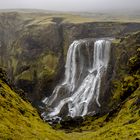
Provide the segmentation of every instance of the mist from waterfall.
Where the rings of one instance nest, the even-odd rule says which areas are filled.
[[[46,105],[47,111],[41,114],[45,121],[46,120],[50,119],[54,119],[59,116],[61,117],[61,111],[62,113],[65,108],[67,111],[67,116],[75,117],[78,116],[84,116],[88,114],[89,112],[89,106],[91,102],[95,104],[99,107],[101,107],[99,100],[100,93],[101,79],[104,73],[106,72],[109,60],[110,48],[111,41],[107,39],[99,39],[101,40],[96,40],[93,45],[91,50],[91,52],[93,48],[93,53],[92,53],[88,51],[90,45],[89,44],[87,40],[82,40],[74,41],[70,46],[68,51],[67,56],[65,67],[65,77],[62,83],[57,86],[54,90],[52,94],[49,98],[45,98],[42,102]],[[82,53],[86,52],[82,50],[84,45],[85,49],[89,54],[92,54],[92,56],[89,56]],[[92,57],[91,58],[87,60],[88,57]]]

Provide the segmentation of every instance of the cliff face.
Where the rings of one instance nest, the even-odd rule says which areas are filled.
[[[61,67],[57,64],[62,63],[63,66],[63,56],[61,42],[61,36],[59,32],[59,26],[54,22],[50,22],[48,21],[40,22],[44,19],[41,19],[38,21],[32,18],[28,17],[25,19],[20,15],[16,13],[10,13],[8,14],[1,14],[0,19],[1,24],[0,29],[0,38],[1,42],[0,57],[0,65],[6,68],[9,76],[15,83],[18,87],[22,88],[25,92],[29,93],[28,95],[31,100],[40,99],[45,93],[49,94],[52,89],[53,83],[57,83],[56,79],[58,72]],[[38,95],[40,92],[42,95]]]
[[[139,52],[140,46],[140,32],[136,32],[136,33],[131,34],[121,39],[120,42],[118,42],[114,43],[114,48],[115,46],[114,53],[115,51],[114,55],[115,61],[114,66],[114,70],[112,76],[112,93],[116,96],[114,96],[115,98],[114,99],[116,100],[120,98],[122,98],[119,100],[123,100],[133,92],[133,90],[137,89],[138,86],[135,85],[136,79],[139,79],[139,69],[140,65],[139,60],[140,50]],[[127,92],[126,95],[122,95],[118,97],[117,98],[118,92],[119,90],[124,87],[124,91],[125,91],[127,86],[130,86],[128,90],[128,94]],[[122,82],[126,83],[123,85],[121,85],[121,81]],[[134,76],[133,78],[128,76],[130,76],[130,75]],[[123,77],[127,76],[126,77],[126,78]]]
[[[75,120],[66,120],[60,124],[57,124],[56,127],[65,129],[69,132],[75,131],[73,133],[65,134],[60,131],[58,133],[42,122],[36,110],[31,105],[31,104],[21,98],[14,90],[7,80],[6,76],[0,68],[0,117],[1,121],[0,126],[0,139],[50,139],[55,140],[63,139],[67,140],[69,139],[73,140],[77,139],[81,140],[104,139],[106,140],[111,139],[139,139],[140,133],[140,59],[140,32],[137,32],[114,41],[112,45],[112,50],[110,66],[108,70],[110,74],[108,76],[110,84],[109,91],[111,90],[110,101],[110,111],[102,117],[100,117],[100,113],[93,117],[86,116],[82,121],[79,117]],[[66,36],[66,31],[63,24],[68,24],[67,22],[60,25],[52,25],[59,29],[58,32],[56,29],[54,34],[51,29],[46,27],[42,29],[50,32],[46,34],[41,30],[38,34],[38,30],[43,26],[47,24],[45,19],[41,19],[46,23],[37,21],[31,15],[26,19],[16,13],[1,14],[0,39],[1,39],[0,52],[0,63],[8,72],[11,79],[20,87],[26,91],[26,89],[32,100],[37,100],[41,98],[41,93],[48,94],[58,82],[64,70],[65,53],[67,49],[65,44],[72,41],[71,37]],[[60,38],[59,42],[54,42],[55,38],[49,38],[49,34],[53,34],[54,37],[58,33]],[[131,31],[138,30],[138,28],[133,28],[135,24],[130,24],[132,27]],[[41,72],[45,72],[42,75],[43,81],[39,76]],[[105,107],[106,97],[102,101]],[[123,35],[123,29],[122,33],[116,34],[116,36]],[[29,25],[35,25],[33,32],[31,26]],[[70,34],[70,29],[67,29],[67,34]],[[33,45],[31,41],[26,41],[29,39],[33,39]],[[73,30],[74,33],[77,34],[77,30]],[[17,19],[12,20],[16,15]],[[64,34],[59,34],[61,30]],[[40,43],[37,42],[40,37]],[[45,69],[41,69],[44,65]],[[45,42],[43,47],[42,42]],[[59,24],[58,20],[57,18],[57,24]],[[77,26],[77,24],[70,27]],[[108,84],[106,81],[104,85]],[[51,65],[54,64],[55,68]],[[44,93],[39,90],[45,91]],[[85,26],[80,24],[79,26]],[[53,46],[50,44],[56,44]],[[11,19],[12,22],[8,21]]]
[[[139,30],[140,28],[140,24],[136,23],[130,23],[98,22],[89,22],[72,23],[65,22],[64,17],[54,17],[47,14],[20,13],[13,12],[9,13],[1,13],[0,16],[0,66],[5,67],[7,71],[9,76],[15,84],[26,92],[30,100],[36,104],[44,95],[49,96],[54,88],[59,82],[63,77],[65,60],[68,48],[71,43],[76,39],[90,38],[109,37],[116,37],[123,36],[127,33]]]
[[[125,36],[127,33],[134,32],[140,29],[140,24],[138,23],[126,23],[104,22],[92,22],[90,23],[72,24],[65,24],[63,25],[64,39],[64,47],[68,47],[70,43],[74,40],[86,38],[97,38],[110,37],[115,38]]]
[[[128,139],[139,139],[140,137],[140,124],[139,126],[140,120],[140,32],[139,32],[132,34],[120,40],[121,41],[114,42],[114,52],[116,53],[113,53],[115,59],[111,82],[110,86],[111,86],[112,95],[110,95],[110,108],[109,112],[102,116],[101,117],[99,113],[94,116],[87,116],[83,118],[78,118],[72,119],[68,118],[64,121],[63,121],[59,127],[68,131],[73,132],[84,132],[82,133],[70,133],[71,138],[87,140],[94,139],[98,140],[103,139],[107,140],[114,139],[121,139],[119,140]],[[102,102],[104,103],[106,102],[106,98],[102,98]],[[123,55],[124,53],[123,52],[125,51],[125,55]],[[80,137],[82,134],[82,138]],[[106,104],[103,105],[106,106]],[[74,136],[72,135],[75,134]]]

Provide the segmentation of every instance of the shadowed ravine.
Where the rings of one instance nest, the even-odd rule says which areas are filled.
[[[62,83],[61,83],[54,89],[53,93],[49,98],[45,98],[42,102],[46,105],[47,111],[42,113],[42,117],[46,120],[54,119],[59,118],[66,116],[74,117],[79,116],[84,116],[88,114],[92,114],[96,113],[93,107],[96,104],[99,108],[101,105],[99,99],[100,93],[101,79],[103,75],[106,72],[109,60],[110,52],[110,48],[111,40],[109,39],[100,39],[92,42],[93,46],[88,40],[82,40],[74,41],[70,46],[67,54],[67,58],[65,66],[65,77]]]

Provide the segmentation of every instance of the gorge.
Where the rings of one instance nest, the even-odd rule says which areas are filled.
[[[140,52],[140,26],[139,19],[133,21],[112,19],[108,21],[104,19],[97,18],[93,19],[86,18],[75,15],[61,13],[37,12],[20,10],[14,11],[0,12],[0,121],[0,139],[15,139],[63,140],[108,140],[117,139],[121,140],[128,139],[132,139],[136,140],[140,139]]]
[[[0,55],[0,66],[5,68],[9,77],[13,82],[16,86],[25,91],[29,100],[36,106],[40,105],[40,100],[45,96],[50,96],[57,84],[60,83],[63,78],[63,74],[65,70],[64,66],[65,66],[66,57],[69,45],[75,40],[83,39],[88,38],[100,38],[104,37],[121,38],[125,37],[127,34],[138,31],[140,28],[140,24],[136,22],[120,22],[112,21],[108,22],[104,21],[91,21],[91,19],[84,18],[77,16],[59,14],[43,13],[31,13],[26,11],[24,12],[0,12],[0,33],[1,37],[0,40],[1,44]],[[114,61],[115,57],[111,49],[111,60]],[[113,65],[108,68],[114,67]],[[111,62],[112,64],[115,62]]]

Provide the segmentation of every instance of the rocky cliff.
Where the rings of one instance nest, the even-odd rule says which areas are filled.
[[[67,51],[70,44],[76,39],[90,38],[111,37],[119,37],[131,32],[136,31],[140,29],[140,23],[103,22],[93,22],[89,20],[84,21],[76,17],[77,22],[72,21],[68,22],[66,19],[67,16],[60,15],[56,15],[40,13],[8,12],[10,13],[4,12],[6,13],[0,13],[0,65],[6,69],[8,74],[10,78],[18,87],[22,89],[26,92],[29,99],[37,105],[40,99],[45,96],[49,96],[54,88],[60,81],[63,77],[61,76],[64,71],[64,65]]]
[[[71,132],[70,134],[71,138],[84,139],[82,140],[93,139],[97,140],[104,139],[108,140],[117,139],[121,140],[126,139],[140,139],[140,128],[139,124],[140,120],[140,107],[139,109],[140,103],[140,49],[140,32],[139,32],[132,34],[125,37],[121,39],[117,42],[114,42],[115,52],[116,52],[115,57],[115,63],[113,71],[111,88],[112,94],[111,96],[110,94],[110,108],[108,113],[105,113],[102,117],[101,114],[97,114],[93,116],[85,116],[84,118],[76,117],[75,119],[67,118],[58,125],[56,125],[56,126],[69,132]],[[121,55],[124,54],[123,51],[125,51],[125,55]],[[104,102],[107,100],[104,98],[106,100],[102,102]]]
[[[36,110],[32,107],[30,103],[24,99],[20,97],[20,92],[12,86],[7,77],[5,73],[1,68],[0,71],[0,121],[1,119],[0,128],[0,139],[35,139],[47,140],[45,139],[53,140],[57,140],[62,139],[69,140],[102,140],[100,139],[109,140],[115,139],[124,140],[124,139],[139,140],[140,138],[140,77],[140,31],[129,35],[116,41],[113,46],[115,51],[113,54],[115,59],[114,64],[112,78],[112,93],[109,112],[102,116],[100,114],[96,114],[96,116],[87,116],[83,118],[77,118],[73,119],[69,118],[59,124],[56,124],[55,129],[64,129],[60,131],[53,130],[47,123],[42,122]]]

